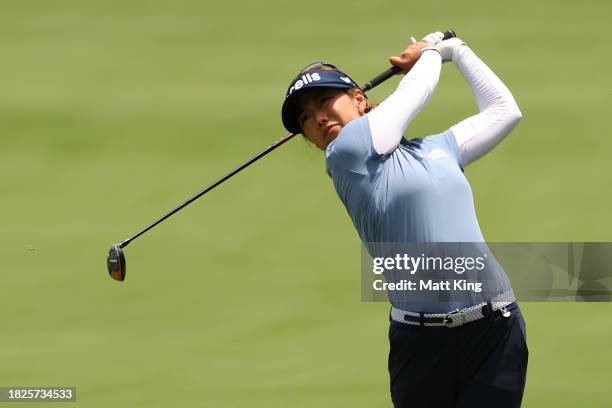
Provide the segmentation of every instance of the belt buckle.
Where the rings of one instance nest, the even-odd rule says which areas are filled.
[[[447,327],[453,327],[452,325],[453,321],[452,317],[454,317],[454,315],[460,315],[460,310],[458,309],[456,309],[452,311],[447,313],[443,318],[442,324]]]

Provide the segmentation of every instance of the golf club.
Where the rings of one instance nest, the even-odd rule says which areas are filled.
[[[107,257],[107,265],[108,271],[111,277],[116,280],[121,281],[125,280],[126,268],[126,264],[125,257],[122,250],[131,242],[171,216],[187,206],[205,194],[255,162],[288,141],[297,134],[289,133],[276,141],[272,144],[245,162],[193,196],[183,203],[167,213],[150,225],[141,230],[131,237],[119,243],[112,244]],[[365,92],[370,90],[400,72],[400,68],[393,66],[366,83],[361,89]],[[444,39],[449,39],[457,36],[452,29],[444,32]]]

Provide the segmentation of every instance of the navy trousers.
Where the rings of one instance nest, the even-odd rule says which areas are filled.
[[[417,326],[391,321],[389,332],[390,351],[388,365],[390,376],[391,397],[395,408],[476,408],[480,407],[511,408],[520,407],[524,390],[528,359],[525,324],[518,305],[514,303],[507,307],[512,314],[506,318],[498,311],[484,318],[456,328]]]

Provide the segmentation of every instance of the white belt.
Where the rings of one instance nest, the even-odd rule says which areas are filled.
[[[452,311],[448,313],[434,314],[417,313],[403,310],[392,307],[391,312],[391,319],[404,324],[428,326],[449,327],[457,327],[478,320],[487,316],[496,311],[501,310],[503,317],[509,317],[511,313],[507,310],[507,306],[514,302],[510,301],[504,301],[502,302],[486,302],[473,306],[459,310]]]

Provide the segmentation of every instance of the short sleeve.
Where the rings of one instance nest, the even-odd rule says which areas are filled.
[[[443,150],[449,153],[460,167],[463,171],[463,161],[460,150],[453,132],[449,128],[449,130],[439,134],[427,137],[425,140],[436,145]]]
[[[368,173],[368,165],[371,159],[381,156],[375,150],[373,145],[370,127],[367,115],[361,117],[352,121],[344,127],[340,133],[328,146],[326,150],[326,160],[328,171],[332,174],[338,171],[357,173],[364,175]]]

